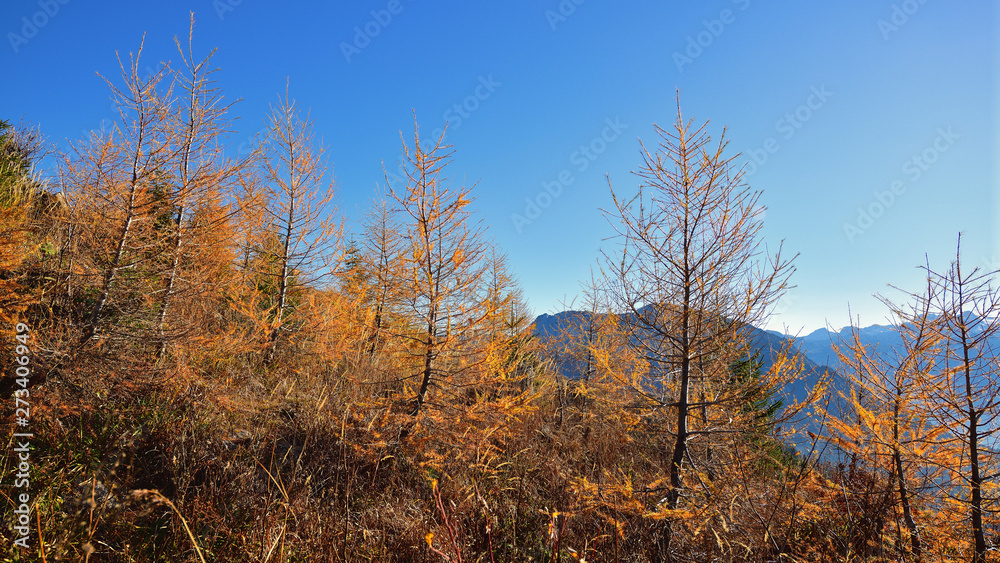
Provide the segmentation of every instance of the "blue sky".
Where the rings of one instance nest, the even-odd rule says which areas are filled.
[[[459,182],[476,183],[476,204],[496,241],[507,253],[535,313],[554,312],[577,294],[612,230],[599,210],[611,206],[608,183],[627,194],[638,185],[630,172],[640,165],[638,138],[653,143],[652,123],[671,125],[677,88],[685,114],[709,125],[716,136],[727,126],[731,153],[743,153],[751,185],[764,191],[766,240],[799,254],[794,285],[769,326],[805,333],[822,326],[848,324],[848,306],[864,325],[885,322],[885,310],[871,294],[890,293],[887,283],[918,291],[925,253],[935,267],[946,268],[961,230],[965,263],[1000,268],[1000,170],[997,166],[998,11],[991,0],[850,0],[827,2],[741,0],[677,1],[515,0],[492,4],[406,0],[337,2],[214,0],[127,3],[37,0],[3,2],[0,65],[7,79],[0,93],[0,117],[32,123],[61,147],[114,116],[107,87],[97,73],[117,78],[116,53],[136,50],[145,32],[145,65],[177,58],[172,37],[187,34],[189,11],[196,16],[196,50],[217,48],[218,82],[239,117],[231,142],[234,151],[263,126],[263,118],[289,79],[291,95],[310,111],[336,173],[338,211],[355,226],[382,185],[382,161],[391,168],[400,155],[400,130],[410,136],[414,110],[425,136],[451,120],[448,140],[456,150],[450,174]]]

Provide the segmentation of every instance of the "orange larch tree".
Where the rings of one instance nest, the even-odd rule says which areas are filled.
[[[62,175],[65,191],[80,239],[80,268],[75,272],[91,290],[86,304],[88,311],[81,321],[80,344],[85,343],[97,335],[110,305],[120,321],[111,332],[135,334],[136,320],[148,310],[154,289],[149,271],[154,269],[163,249],[156,231],[158,218],[168,205],[163,193],[172,152],[167,130],[169,90],[163,91],[161,83],[169,71],[163,66],[146,77],[140,71],[141,45],[138,53],[131,56],[127,64],[119,57],[123,86],[119,87],[108,81],[120,118],[111,130],[94,133],[66,160]],[[150,318],[145,320],[139,330],[147,330]]]
[[[484,330],[481,336],[484,355],[485,372],[490,383],[495,383],[510,391],[523,388],[523,378],[533,355],[532,338],[529,332],[530,314],[522,292],[507,263],[507,256],[493,245],[488,252],[486,278],[483,292],[489,314],[484,320]]]
[[[170,204],[167,242],[162,261],[164,270],[155,323],[159,341],[158,357],[164,354],[170,340],[193,332],[198,320],[208,314],[205,306],[213,307],[225,283],[222,277],[234,259],[231,238],[232,198],[241,164],[223,156],[222,145],[229,126],[229,108],[212,82],[211,54],[199,61],[193,57],[193,17],[186,48],[176,41],[183,69],[174,72],[179,96],[166,122],[169,132],[171,160],[166,170],[169,176],[166,197]]]
[[[606,284],[613,309],[626,321],[631,343],[645,359],[650,371],[634,388],[654,411],[670,414],[663,430],[672,437],[662,459],[669,476],[662,508],[666,524],[661,539],[649,554],[655,560],[669,559],[671,528],[669,515],[678,509],[686,492],[684,474],[694,458],[689,452],[695,443],[705,452],[704,464],[712,465],[713,437],[735,436],[742,421],[738,414],[746,400],[749,385],[778,390],[789,374],[771,374],[733,386],[729,366],[748,352],[747,326],[762,321],[787,288],[792,265],[779,251],[769,255],[761,239],[763,210],[760,191],[750,189],[732,157],[725,156],[725,138],[713,145],[705,125],[696,127],[683,119],[678,102],[676,121],[670,130],[655,128],[662,139],[656,152],[643,148],[639,190],[629,198],[612,189],[614,207],[606,214],[616,229],[615,246],[604,251],[604,269],[610,281]]]
[[[18,280],[21,276],[20,269],[31,253],[30,218],[31,210],[37,199],[37,185],[31,174],[33,164],[41,149],[40,140],[32,133],[22,128],[16,128],[0,119],[0,332],[12,331],[27,302],[26,290]],[[15,342],[12,337],[6,342]]]
[[[432,387],[437,387],[448,394],[453,394],[474,380],[476,350],[468,348],[474,335],[493,314],[490,297],[481,290],[488,281],[490,245],[486,241],[483,227],[473,216],[470,209],[472,185],[454,187],[442,174],[451,157],[450,147],[443,144],[443,135],[422,146],[416,123],[412,148],[403,141],[403,158],[407,185],[390,189],[395,211],[405,226],[404,252],[405,276],[399,312],[411,323],[411,330],[397,335],[406,343],[406,355],[411,359],[413,372],[403,376],[416,381],[410,414],[415,418],[423,411]]]
[[[260,152],[259,176],[244,183],[247,192],[244,219],[250,230],[244,237],[247,246],[244,265],[249,271],[254,287],[250,289],[252,305],[246,308],[266,332],[267,357],[273,357],[281,334],[291,331],[295,307],[305,291],[321,287],[338,269],[341,258],[340,244],[343,230],[331,203],[334,194],[333,181],[329,179],[324,150],[313,141],[311,121],[301,116],[300,111],[286,93],[280,105],[272,109],[269,119],[269,133]]]
[[[369,212],[364,222],[365,237],[361,247],[361,267],[364,273],[366,287],[365,300],[370,310],[370,323],[367,352],[370,357],[374,356],[383,346],[392,321],[391,316],[398,308],[402,298],[406,279],[404,272],[404,257],[402,253],[405,241],[394,211],[385,200],[378,200]]]
[[[1000,338],[1000,290],[993,285],[998,272],[963,268],[960,237],[955,259],[946,271],[938,272],[926,266],[929,285],[927,294],[913,296],[917,302],[937,315],[933,327],[940,339],[940,351],[935,354],[937,369],[925,374],[921,391],[926,398],[925,407],[936,424],[946,430],[942,445],[952,452],[944,468],[949,477],[938,486],[944,498],[968,510],[968,528],[966,532],[972,546],[972,563],[985,563],[989,546],[987,539],[988,529],[995,529],[999,512],[997,478],[1000,474],[1000,448],[996,445],[1000,429],[1000,358],[996,344]]]
[[[917,492],[928,490],[941,475],[938,468],[943,461],[943,452],[937,446],[943,430],[930,419],[921,389],[925,374],[934,371],[940,336],[936,332],[928,303],[907,310],[882,299],[893,310],[897,319],[896,327],[902,338],[902,348],[889,350],[864,345],[857,327],[852,327],[849,342],[833,346],[844,369],[849,389],[841,391],[835,408],[818,407],[817,414],[825,420],[831,441],[852,460],[851,466],[860,468],[885,485],[890,501],[889,506],[875,506],[876,512],[891,511],[896,525],[896,536],[891,542],[900,557],[921,560],[927,546],[920,530],[927,525],[917,523],[917,505],[923,505],[926,513],[934,511],[934,502],[922,502]],[[851,547],[857,555],[868,556],[883,548],[883,529],[857,530]],[[872,498],[878,491],[865,490],[861,494]],[[871,522],[876,522],[885,514],[878,514]]]

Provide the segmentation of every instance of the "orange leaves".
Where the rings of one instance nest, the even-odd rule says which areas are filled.
[[[286,91],[281,103],[270,115],[268,136],[244,183],[250,191],[244,201],[238,227],[243,248],[242,278],[250,284],[242,291],[255,302],[243,307],[254,324],[266,330],[268,362],[275,355],[284,336],[292,332],[296,322],[310,324],[309,316],[296,314],[311,293],[318,290],[339,269],[342,228],[329,204],[333,196],[333,182],[326,179],[327,171],[323,148],[314,146],[310,122],[304,118]]]
[[[691,511],[683,509],[671,509],[664,503],[654,511],[643,514],[643,517],[653,520],[658,520],[681,521],[693,519],[696,515]]]
[[[716,479],[748,478],[721,461],[741,439],[772,447],[771,434],[776,421],[803,406],[779,412],[774,395],[800,375],[789,360],[766,373],[734,373],[734,365],[751,354],[747,326],[760,322],[789,286],[792,264],[787,258],[765,251],[761,235],[761,192],[744,183],[734,156],[726,156],[726,135],[716,143],[708,133],[706,124],[696,126],[682,118],[678,101],[677,119],[670,129],[655,127],[659,140],[655,153],[642,148],[643,165],[636,174],[639,188],[629,197],[612,190],[613,207],[605,213],[615,227],[617,244],[602,255],[602,278],[594,284],[598,305],[594,312],[620,317],[619,325],[611,324],[587,333],[584,351],[585,378],[609,375],[626,399],[618,408],[641,418],[647,439],[659,445],[661,469],[668,475],[660,505],[643,513],[648,519],[663,521],[664,535],[671,534],[671,522],[684,522],[690,515],[684,511],[698,499],[716,501]],[[654,559],[670,559],[658,542]]]
[[[900,532],[908,537],[904,549],[918,559],[921,553],[957,553],[954,548],[964,545],[973,561],[984,561],[987,548],[983,530],[984,516],[993,500],[982,492],[995,486],[995,475],[984,478],[983,466],[992,464],[996,452],[991,441],[994,430],[980,424],[999,415],[1000,376],[994,364],[971,361],[976,357],[997,358],[989,339],[1000,331],[996,313],[1000,310],[1000,301],[990,279],[993,273],[980,272],[962,273],[959,255],[946,273],[937,273],[927,268],[926,292],[910,294],[911,303],[903,307],[882,299],[892,310],[901,342],[894,350],[878,350],[863,345],[856,329],[852,329],[850,341],[836,349],[851,389],[841,392],[842,408],[828,412],[831,441],[854,460],[859,471],[884,478],[890,507],[897,515]],[[953,521],[946,534],[937,533],[943,521]]]
[[[18,321],[17,315],[23,310],[26,303],[19,283],[12,273],[18,270],[29,255],[27,226],[25,209],[31,201],[19,193],[18,197],[0,203],[0,275],[0,325],[11,332]],[[9,342],[13,341],[5,332],[4,337]]]
[[[514,289],[502,274],[503,267],[491,250],[481,223],[473,219],[466,208],[471,199],[469,186],[453,187],[441,177],[451,157],[450,148],[439,139],[429,147],[421,147],[416,123],[413,148],[403,144],[405,186],[390,186],[393,207],[383,214],[398,218],[399,233],[387,238],[399,242],[389,249],[388,245],[376,244],[378,271],[399,268],[394,279],[380,281],[381,291],[378,303],[401,319],[405,326],[393,331],[417,384],[412,414],[419,415],[434,388],[445,396],[463,389],[472,405],[482,400],[481,390],[510,370],[504,364],[511,356],[504,351],[512,335],[501,335],[497,329],[510,301],[504,294]]]

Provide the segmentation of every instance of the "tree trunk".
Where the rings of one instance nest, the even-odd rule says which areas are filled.
[[[960,307],[958,311],[958,318],[963,356],[963,371],[967,405],[971,501],[971,519],[974,548],[972,563],[985,563],[987,549],[983,525],[982,502],[982,479],[979,455],[979,414],[975,406],[973,383],[971,371],[972,367],[972,361],[970,357],[970,338],[967,330],[964,309]],[[959,287],[959,299],[962,300],[961,287]]]
[[[895,447],[893,454],[897,484],[897,489],[903,513],[904,524],[909,531],[911,547],[912,553],[916,561],[920,561],[922,556],[922,547],[919,532],[913,519],[908,492],[904,475],[901,455],[898,447]]]
[[[428,321],[426,350],[424,356],[424,364],[421,383],[416,399],[414,408],[411,414],[414,417],[418,416],[424,404],[433,372],[433,363],[436,351],[436,343],[435,339],[436,327],[436,312],[432,310],[431,315]]]
[[[134,219],[134,214],[136,183],[136,174],[133,172],[133,182],[130,188],[129,207],[116,246],[115,256],[105,273],[100,294],[85,324],[85,332],[80,341],[80,345],[84,344],[95,335],[98,322],[105,306],[109,295],[117,279],[117,274],[122,262]]]
[[[165,334],[166,319],[172,295],[174,291],[180,259],[180,255],[183,242],[183,226],[182,221],[184,210],[183,206],[178,209],[175,224],[175,232],[171,266],[167,276],[167,281],[161,301],[157,318],[157,329],[159,341],[159,346],[156,355],[157,360],[161,359],[166,353],[167,341]]]
[[[966,363],[966,385],[969,393],[968,406],[969,423],[968,428],[971,500],[971,519],[974,544],[974,551],[972,563],[985,563],[987,546],[983,527],[982,492],[982,486],[983,482],[979,458],[978,423],[979,416],[976,410],[971,397],[971,375]],[[966,359],[969,353],[966,349]]]
[[[690,361],[686,357],[682,363],[680,385],[677,407],[677,426],[676,435],[669,467],[670,489],[668,496],[668,507],[672,510],[678,507],[681,485],[681,467],[687,449],[688,429],[688,411],[690,380]]]
[[[290,240],[293,234],[296,201],[294,195],[290,199],[288,209],[288,217],[285,230],[281,257],[281,273],[279,281],[277,311],[274,326],[269,336],[269,348],[267,356],[267,363],[271,362],[276,354],[279,335],[284,318],[284,312],[287,305],[288,279],[290,272],[289,264],[291,259],[290,252]],[[294,177],[289,181],[294,181]]]

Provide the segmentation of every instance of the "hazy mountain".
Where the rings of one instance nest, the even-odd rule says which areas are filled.
[[[791,346],[795,349],[802,349],[805,377],[796,384],[795,388],[786,390],[791,396],[800,399],[804,398],[811,386],[815,384],[821,374],[829,369],[822,361],[816,361],[815,357],[824,358],[822,353],[816,357],[807,353],[799,339],[791,339],[776,332],[763,330],[755,327],[750,327],[752,348],[760,353],[765,371],[771,367],[776,356],[782,348]],[[534,333],[541,338],[556,338],[565,330],[581,325],[591,313],[583,311],[564,311],[553,315],[543,314],[534,320]],[[567,377],[576,377],[580,375],[573,365],[567,364],[559,367]],[[816,342],[821,344],[823,339],[819,338]]]
[[[830,366],[839,370],[844,368],[832,348],[835,343],[845,349],[854,341],[850,326],[837,331],[832,332],[824,328],[815,331],[805,336],[795,338],[796,344],[813,362]],[[873,325],[858,329],[860,343],[875,351],[877,355],[890,360],[895,359],[903,349],[903,341],[898,329],[892,326]],[[971,336],[979,336],[986,323],[977,323],[978,318],[967,312],[966,317]],[[1000,338],[994,338],[991,345],[995,347],[1000,346]],[[769,330],[773,334],[780,334]]]
[[[802,400],[823,374],[828,373],[831,378],[830,401],[826,406],[833,411],[845,407],[839,398],[840,393],[848,394],[848,380],[840,374],[846,374],[845,367],[837,358],[833,348],[835,344],[845,347],[853,342],[853,335],[850,327],[835,331],[820,329],[804,336],[797,337],[749,326],[752,348],[760,353],[764,370],[770,368],[779,351],[788,347],[800,353],[803,360],[803,376],[782,393],[787,404],[792,400]],[[789,444],[804,454],[817,455],[822,459],[835,460],[839,454],[837,448],[830,448],[823,442],[814,442],[808,435],[820,435],[824,433],[820,419],[806,416],[789,422],[800,431],[789,439]],[[887,360],[893,360],[903,348],[903,340],[896,326],[873,325],[856,330],[860,342]],[[535,319],[534,330],[540,338],[558,338],[563,331],[572,327],[584,325],[590,313],[582,311],[565,311],[552,315],[544,314]],[[577,377],[581,366],[575,366],[569,361],[559,367],[568,377]],[[991,344],[996,350],[1000,350],[1000,335]],[[974,327],[971,332],[976,335],[982,327]]]
[[[752,348],[760,353],[763,370],[769,370],[781,349],[790,347],[794,350],[800,350],[804,343],[776,332],[764,330],[750,326]],[[583,311],[565,311],[552,315],[544,314],[536,318],[533,326],[535,334],[543,339],[558,338],[567,330],[584,325],[590,313]],[[786,404],[803,400],[824,373],[832,370],[801,350],[803,362],[803,377],[799,379],[781,394]],[[578,377],[582,371],[583,367],[566,360],[559,368],[563,374],[569,377]],[[792,445],[804,453],[810,451],[811,444],[807,435],[801,431],[796,439],[792,439]],[[820,431],[815,422],[810,418],[803,418],[794,423],[801,430]],[[840,385],[840,380],[833,371],[834,386]],[[816,343],[822,344],[824,338],[817,338]]]
[[[852,341],[851,329],[847,327],[837,332],[832,332],[825,328],[819,329],[805,336],[794,339],[799,349],[814,362],[830,366],[839,369],[843,367],[832,347],[835,343],[842,347],[849,345]],[[881,325],[873,325],[858,330],[860,341],[867,346],[873,346],[881,354],[892,354],[894,350],[900,350],[902,346],[902,338],[895,327]]]
[[[844,347],[850,344],[853,338],[850,326],[835,332],[823,328],[801,337],[794,337],[774,331],[750,327],[753,349],[760,352],[765,371],[771,366],[776,355],[783,347],[790,346],[804,356],[803,367],[806,376],[796,384],[794,388],[785,390],[788,395],[801,400],[823,372],[830,371],[835,390],[846,390],[843,378],[838,375],[846,369],[837,358],[833,348],[835,343]],[[892,361],[903,348],[902,338],[896,327],[881,325],[873,325],[858,329],[859,340],[864,345],[870,347],[879,355]],[[535,321],[535,333],[542,337],[556,337],[564,327],[578,326],[590,313],[579,311],[566,311],[553,315],[541,315]],[[1000,351],[1000,335],[990,344]],[[565,374],[573,378],[577,374],[563,366]],[[973,326],[972,333],[977,334],[982,327]],[[973,322],[976,318],[969,314],[969,320]]]

